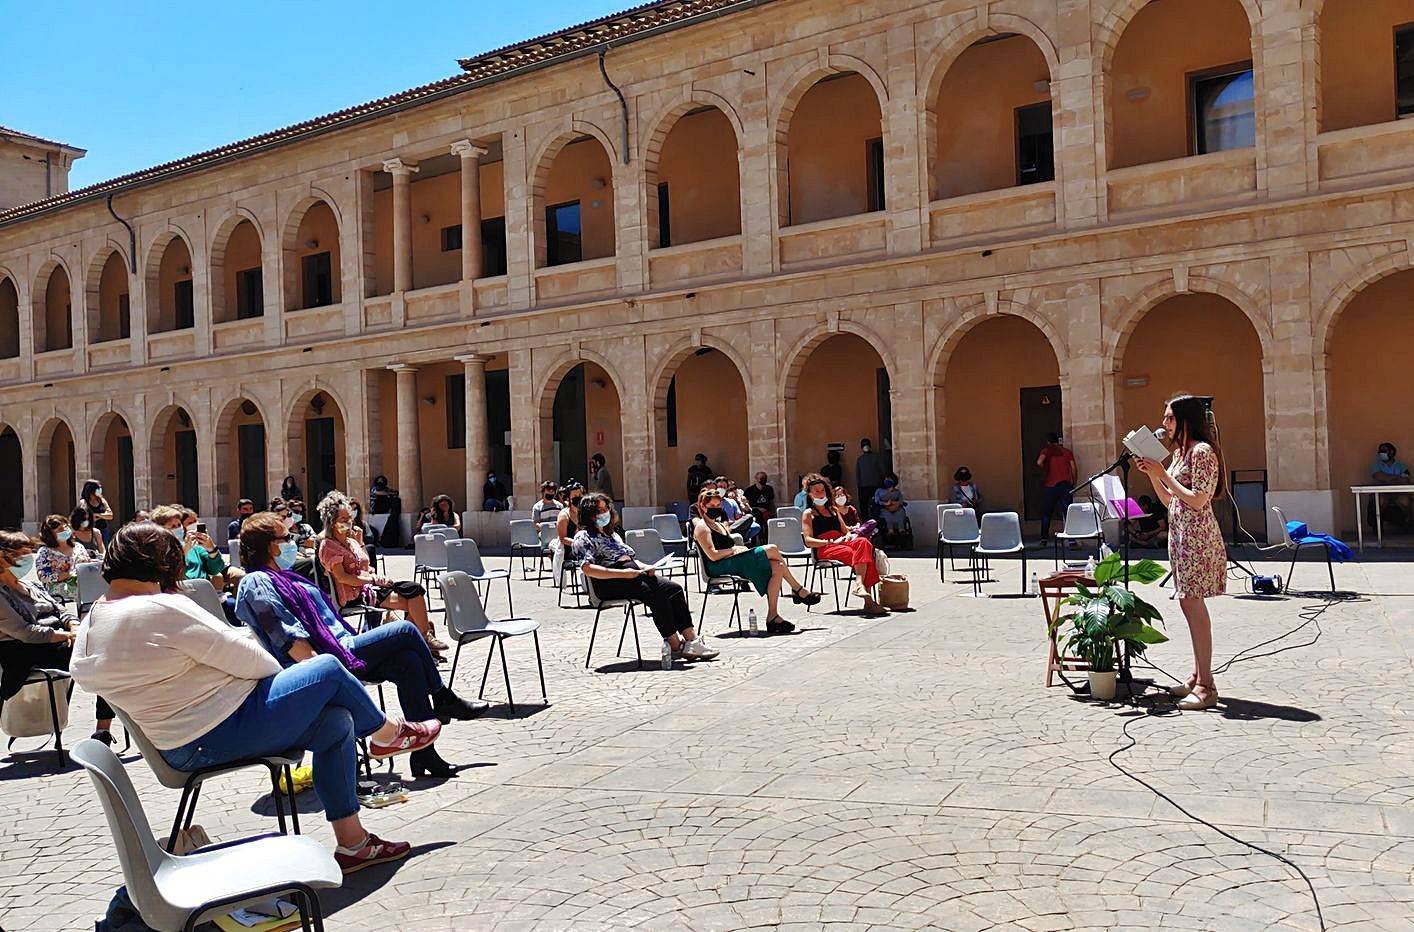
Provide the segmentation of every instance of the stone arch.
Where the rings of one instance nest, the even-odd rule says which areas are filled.
[[[152,506],[177,503],[196,509],[200,509],[200,462],[203,446],[196,418],[186,405],[171,401],[158,409],[148,422],[147,450],[151,483]],[[196,462],[184,465],[176,433],[191,430],[196,453]],[[169,434],[172,440],[170,448],[168,444]]]
[[[17,280],[5,267],[0,267],[0,359],[18,358],[22,355],[23,343],[21,336],[21,316],[22,298]]]
[[[43,422],[36,435],[34,446],[34,454],[36,465],[38,521],[50,514],[68,515],[77,496],[76,478],[77,464],[77,434],[72,423],[65,416],[56,412]],[[54,441],[61,427],[69,440],[69,464],[55,464],[52,459]],[[62,465],[65,477],[57,489],[55,481]],[[70,487],[66,493],[63,489],[64,484]]]
[[[882,360],[891,380],[897,380],[898,366],[888,343],[880,333],[868,325],[851,319],[841,318],[831,326],[822,326],[809,339],[792,346],[781,367],[782,398],[788,402],[794,401],[801,371],[806,361],[814,350],[833,336],[848,333],[859,337],[871,346]]]
[[[9,486],[6,497],[0,499],[0,529],[20,529],[24,521],[26,471],[24,467],[25,446],[18,427],[0,419],[0,475],[6,475]]]
[[[979,299],[961,309],[961,313],[945,328],[930,352],[926,372],[930,374],[932,387],[941,389],[948,365],[957,347],[971,330],[983,322],[1001,315],[1008,315],[1023,319],[1035,326],[1045,337],[1058,361],[1063,361],[1069,358],[1068,346],[1064,336],[1050,319],[1025,303],[998,298],[995,310],[989,309],[986,299]]]
[[[72,314],[74,277],[66,261],[59,255],[51,253],[41,265],[35,277],[31,293],[33,344],[35,354],[61,349],[71,348],[73,344]],[[63,272],[68,293],[68,335],[67,346],[55,346],[55,342],[65,342],[62,335],[53,334],[49,330],[60,322],[58,315],[50,313],[48,291],[57,272]]]
[[[1333,294],[1319,309],[1313,322],[1312,330],[1314,354],[1319,358],[1329,353],[1331,335],[1341,314],[1365,289],[1389,276],[1413,267],[1411,260],[1414,254],[1409,252],[1395,252],[1357,266],[1357,275],[1340,283]]]
[[[1101,69],[1097,72],[1102,78],[1109,73],[1114,53],[1127,26],[1151,0],[1118,0],[1095,28],[1096,44],[1101,50]],[[1259,50],[1260,28],[1262,15],[1258,0],[1238,0],[1246,13],[1250,29],[1254,55]],[[1254,69],[1257,63],[1254,57]]]
[[[234,514],[236,501],[242,497],[242,485],[257,481],[262,492],[260,496],[250,496],[258,507],[264,507],[267,488],[270,484],[269,469],[272,422],[262,402],[252,394],[238,389],[223,402],[212,405],[218,413],[213,426],[212,446],[216,487],[215,502],[217,513],[223,516]],[[264,437],[263,458],[266,465],[259,476],[247,477],[242,474],[243,465],[239,443],[232,443],[238,417],[244,414],[247,406],[253,409],[252,417],[257,417],[263,429]]]
[[[284,413],[283,427],[288,472],[296,478],[305,496],[307,509],[306,521],[324,492],[347,485],[349,474],[347,435],[351,407],[333,386],[317,377],[304,383],[296,393],[290,396],[290,402]],[[306,439],[306,423],[312,414],[316,418],[333,418],[332,452],[332,477],[315,472],[326,464],[312,464],[308,461]],[[272,441],[267,433],[267,454]],[[409,503],[405,508],[422,507]],[[318,398],[328,399],[319,403]]]
[[[586,120],[574,119],[567,128],[549,138],[540,148],[531,166],[530,178],[531,224],[536,269],[547,267],[549,262],[545,209],[548,205],[552,168],[566,147],[587,137],[597,142],[607,160],[609,177],[604,180],[608,186],[603,198],[608,202],[611,248],[608,255],[616,254],[619,246],[617,206],[615,185],[623,182],[619,166],[621,154],[607,133],[599,126]]]
[[[723,356],[741,382],[743,409],[739,417],[734,413],[726,413],[722,419],[733,431],[739,424],[744,431],[739,443],[742,461],[736,470],[731,469],[731,463],[719,467],[727,474],[740,477],[742,483],[751,461],[750,432],[744,428],[749,423],[750,407],[749,387],[751,383],[749,363],[731,342],[709,334],[702,333],[678,341],[667,348],[654,368],[648,386],[650,403],[650,431],[649,444],[656,462],[654,473],[659,493],[655,501],[666,495],[676,498],[686,492],[685,486],[673,483],[672,478],[684,476],[690,459],[697,451],[679,446],[675,464],[667,464],[669,456],[666,452],[668,399],[670,387],[683,367],[704,350],[713,350]],[[683,398],[680,387],[676,396],[678,407],[678,429],[681,434],[683,421]],[[723,444],[731,445],[730,440],[724,439]],[[715,454],[709,453],[709,463]]]
[[[703,109],[713,109],[725,119],[733,135],[732,149],[735,169],[736,204],[735,233],[740,233],[745,206],[742,202],[740,178],[744,131],[742,121],[729,101],[717,94],[706,91],[695,91],[689,88],[678,95],[669,105],[660,109],[644,142],[642,156],[646,198],[645,216],[649,248],[661,246],[659,182],[662,178],[662,157],[667,140],[683,118]],[[687,239],[674,235],[675,242],[693,242],[717,237],[701,235]]]
[[[1126,348],[1135,328],[1148,312],[1169,298],[1182,294],[1209,293],[1222,297],[1242,311],[1257,334],[1261,345],[1264,370],[1269,371],[1273,339],[1270,323],[1263,317],[1255,299],[1239,288],[1219,279],[1190,273],[1186,291],[1178,291],[1171,278],[1162,279],[1151,285],[1130,301],[1114,324],[1106,358],[1107,371],[1118,374]]]
[[[265,236],[258,216],[247,208],[235,207],[229,210],[216,225],[209,247],[209,272],[208,276],[213,324],[236,319],[234,304],[234,269],[228,276],[226,267],[227,251],[232,236],[243,223],[249,223],[255,235],[258,255],[262,269],[264,264]]]
[[[133,285],[129,258],[121,245],[109,239],[98,251],[89,266],[85,277],[84,286],[88,341],[94,343],[120,338],[123,331],[121,304],[110,309],[104,307],[103,279],[107,276],[110,263],[115,257],[119,260],[122,277],[123,293],[130,298]],[[131,324],[131,307],[128,303],[128,328]],[[112,320],[107,320],[105,312],[111,310],[113,315]]]
[[[341,274],[342,240],[345,223],[334,198],[321,190],[311,187],[311,193],[301,198],[290,210],[282,227],[280,246],[284,260],[282,289],[284,309],[291,311],[322,305],[305,300],[304,289],[303,257],[328,252],[330,269],[329,295],[330,303],[336,304],[343,300]],[[314,240],[315,246],[308,246],[309,240],[301,240],[300,232],[307,218],[321,205],[330,212],[333,222],[332,242]],[[261,234],[264,250],[264,236],[258,226],[256,231]]]
[[[135,475],[137,463],[130,463],[131,470],[127,475],[123,475],[120,462],[108,456],[108,437],[114,425],[119,423],[133,438],[135,421],[130,412],[109,400],[109,408],[94,419],[89,435],[89,474],[104,484],[105,494],[113,508],[117,522],[126,521],[136,509],[135,498]]]
[[[1024,17],[1001,13],[989,13],[986,28],[967,28],[967,24],[975,24],[977,19],[976,10],[967,10],[949,17],[949,27],[945,27],[945,38],[932,53],[919,72],[926,77],[925,105],[930,111],[936,107],[943,79],[961,54],[980,40],[994,36],[1016,34],[1029,38],[1043,54],[1053,81],[1060,66],[1059,54],[1050,35],[1034,22]]]
[[[583,346],[567,348],[555,357],[554,361],[545,368],[546,375],[536,405],[538,447],[536,451],[536,467],[543,472],[552,465],[549,475],[559,473],[558,463],[554,463],[554,409],[560,387],[572,370],[582,364],[592,364],[603,370],[613,391],[618,408],[620,438],[620,455],[618,463],[610,462],[611,473],[617,476],[615,491],[621,497],[625,494],[626,470],[622,468],[623,435],[627,433],[624,422],[623,401],[628,383],[622,371],[605,354]]]
[[[168,264],[168,255],[174,243],[180,242],[187,255],[187,271],[183,279],[180,268],[168,269],[172,284],[184,280],[195,282],[195,256],[192,245],[194,240],[175,224],[169,223],[168,228],[159,233],[148,246],[146,261],[144,267],[144,290],[147,333],[161,333],[179,329],[175,294],[166,296],[162,287],[163,267]]]

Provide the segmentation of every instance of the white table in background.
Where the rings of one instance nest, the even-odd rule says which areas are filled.
[[[1414,484],[1391,484],[1389,485],[1372,485],[1352,486],[1350,490],[1354,496],[1357,525],[1357,536],[1359,549],[1363,552],[1363,532],[1364,516],[1361,510],[1361,495],[1374,495],[1375,518],[1378,546],[1383,547],[1381,511],[1378,498],[1382,494],[1405,494],[1414,495]]]

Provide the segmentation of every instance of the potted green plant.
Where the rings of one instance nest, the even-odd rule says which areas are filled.
[[[1130,656],[1142,656],[1149,645],[1167,642],[1167,637],[1149,623],[1162,621],[1161,612],[1125,587],[1126,574],[1129,581],[1146,584],[1158,581],[1166,573],[1159,564],[1148,559],[1125,565],[1118,554],[1110,554],[1097,565],[1094,574],[1096,590],[1080,583],[1076,593],[1063,600],[1062,607],[1074,610],[1060,616],[1060,624],[1070,623],[1071,629],[1065,645],[1067,652],[1087,662],[1091,697],[1100,700],[1112,700],[1115,695],[1116,666],[1119,641],[1125,642]]]

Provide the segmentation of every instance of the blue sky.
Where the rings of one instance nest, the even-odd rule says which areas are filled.
[[[0,124],[89,150],[71,171],[70,187],[79,187],[452,75],[458,71],[455,60],[634,6],[642,0],[462,0],[458,3],[318,2],[159,3],[140,0],[124,4],[0,0]]]

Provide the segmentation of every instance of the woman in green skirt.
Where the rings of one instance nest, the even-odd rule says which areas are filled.
[[[766,597],[768,604],[767,633],[785,633],[794,631],[794,625],[779,615],[778,601],[783,581],[790,585],[793,603],[811,605],[820,602],[820,596],[805,589],[791,572],[777,546],[770,544],[754,547],[739,546],[731,536],[722,503],[722,493],[710,485],[700,492],[697,502],[697,518],[693,519],[693,537],[706,564],[707,575],[730,575],[748,580],[758,593]]]

